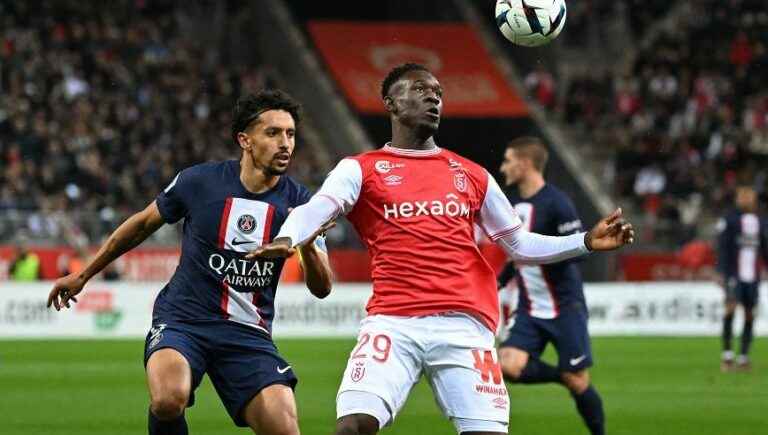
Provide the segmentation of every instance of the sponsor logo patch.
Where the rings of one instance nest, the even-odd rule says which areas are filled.
[[[393,186],[402,184],[403,177],[401,176],[396,175],[392,174],[384,178],[385,185],[389,186]]]
[[[376,171],[382,174],[389,173],[392,169],[405,167],[405,164],[401,163],[393,163],[387,160],[379,160],[375,162],[374,167]]]
[[[154,348],[161,341],[163,337],[162,331],[167,327],[167,324],[159,324],[151,328],[150,333],[150,341],[148,347],[150,349]]]

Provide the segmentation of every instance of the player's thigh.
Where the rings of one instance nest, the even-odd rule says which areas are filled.
[[[384,424],[389,424],[403,406],[408,395],[420,377],[423,357],[420,349],[409,335],[407,320],[397,321],[388,316],[373,316],[363,321],[357,342],[350,353],[347,365],[342,378],[337,397],[337,419],[353,413],[373,415],[374,409],[367,413],[365,409],[341,402],[345,399],[345,392],[354,391],[365,392],[381,398],[391,414],[389,420]]]
[[[254,397],[248,403],[243,411],[243,418],[250,428],[256,433],[262,435],[287,435],[299,433],[297,412],[293,389],[289,386],[278,384],[273,384],[263,389]]]
[[[502,359],[502,364],[506,369],[515,367],[522,370],[530,356],[539,357],[543,351],[548,341],[548,336],[538,323],[538,319],[533,318],[527,314],[520,314],[516,316],[514,324],[510,330],[507,338],[499,344],[499,352]]]
[[[457,327],[450,333],[441,334],[442,343],[438,343],[428,350],[425,373],[433,390],[436,400],[444,415],[452,420],[459,431],[468,431],[461,428],[458,423],[468,421],[484,422],[485,427],[492,427],[498,430],[485,430],[489,432],[506,432],[509,412],[509,399],[494,343],[494,334],[475,320],[464,322],[467,328]],[[456,319],[457,324],[463,321]]]
[[[194,402],[194,391],[199,384],[206,369],[204,351],[191,333],[175,326],[162,324],[153,326],[147,337],[145,345],[145,362],[148,388],[153,409],[160,412],[169,408],[191,406]]]
[[[216,340],[219,346],[214,357],[211,358],[208,369],[208,375],[225,408],[235,424],[240,427],[251,426],[244,416],[247,406],[262,393],[269,388],[275,386],[271,391],[281,392],[277,397],[282,397],[286,403],[293,401],[293,393],[287,394],[294,388],[298,381],[290,364],[283,359],[270,339],[255,331],[250,331],[238,325],[227,325],[222,332],[224,336]],[[289,407],[287,416],[294,415]]]
[[[594,365],[588,328],[588,316],[585,308],[579,303],[562,309],[558,317],[548,322],[550,326],[553,343],[557,350],[558,356],[558,369],[562,372],[576,373]]]

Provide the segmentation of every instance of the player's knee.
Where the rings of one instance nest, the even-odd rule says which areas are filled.
[[[299,435],[298,418],[294,408],[290,409],[283,409],[277,412],[273,412],[269,417],[269,421],[261,424],[258,428],[252,427],[255,433],[262,435]]]
[[[581,394],[589,388],[590,380],[589,373],[585,370],[581,370],[583,371],[573,373],[567,372],[562,373],[561,377],[565,386],[574,394]]]
[[[172,391],[164,392],[152,398],[151,405],[151,411],[159,420],[171,420],[181,416],[185,409],[188,401],[187,395],[183,391],[179,390],[177,391]]]
[[[520,358],[516,353],[507,351],[506,349],[501,349],[499,353],[499,362],[505,376],[510,380],[515,380],[519,379],[527,362],[527,358]]]
[[[252,428],[256,434],[265,435],[299,435],[300,431],[299,432],[298,420],[296,414],[292,412],[288,412],[284,413],[280,413],[273,416],[273,421],[270,423],[268,428],[266,427]]]
[[[745,321],[750,322],[754,321],[754,312],[751,310],[745,310]]]
[[[355,414],[342,417],[337,420],[336,435],[373,435],[377,433],[379,429],[379,424],[377,420],[370,416],[362,414]]]

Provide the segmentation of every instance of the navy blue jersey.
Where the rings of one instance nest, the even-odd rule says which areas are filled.
[[[173,276],[157,297],[153,313],[154,323],[178,320],[195,321],[224,319],[248,325],[270,333],[274,312],[274,297],[285,259],[268,259],[248,260],[244,258],[247,252],[271,241],[286,218],[289,209],[307,202],[311,196],[308,189],[286,176],[281,176],[277,186],[258,195],[247,191],[239,179],[240,165],[238,161],[204,163],[183,170],[157,198],[156,203],[163,218],[168,224],[184,219],[180,262]]]
[[[718,270],[726,279],[746,283],[753,283],[759,280],[759,259],[761,255],[764,261],[768,262],[768,236],[766,232],[766,222],[754,213],[745,213],[735,209],[727,213],[718,223]]]
[[[509,277],[511,268],[515,268],[515,276],[519,290],[519,298],[518,311],[528,312],[531,316],[541,318],[557,318],[562,307],[578,302],[584,305],[584,298],[581,274],[576,260],[568,260],[559,263],[539,266],[508,265],[501,275]],[[523,200],[515,189],[508,193],[509,200],[519,215],[526,229],[539,234],[555,236],[569,235],[582,231],[581,221],[571,200],[562,191],[547,183],[543,188],[531,197]]]

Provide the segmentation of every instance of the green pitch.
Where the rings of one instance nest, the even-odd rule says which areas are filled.
[[[753,358],[755,365],[752,373],[719,373],[719,340],[706,338],[601,338],[593,341],[598,366],[593,370],[593,379],[604,399],[609,434],[652,434],[741,435],[768,434],[768,343],[763,339],[756,340]],[[138,341],[0,341],[0,435],[31,435],[146,434],[147,397],[141,360],[142,343]],[[282,340],[278,344],[282,353],[293,365],[300,379],[297,395],[301,426],[303,435],[332,435],[335,416],[335,393],[347,356],[353,344],[352,340]],[[510,434],[586,434],[567,392],[559,386],[510,386],[512,409]],[[422,381],[414,391],[392,428],[384,430],[384,434],[453,434],[453,426],[439,414],[428,387]],[[217,435],[250,433],[232,425],[207,378],[197,393],[197,404],[187,412],[191,433]]]

